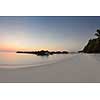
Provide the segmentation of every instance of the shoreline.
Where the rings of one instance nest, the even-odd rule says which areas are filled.
[[[37,67],[32,67],[13,69],[8,70],[10,69],[4,70],[6,69],[0,69],[0,83],[18,83],[92,83],[90,82],[95,83],[100,82],[100,63],[99,61],[100,59],[96,60],[96,58],[94,58],[99,56],[88,55],[86,54],[77,54],[68,58],[53,64],[44,65]]]
[[[11,65],[11,66],[14,66],[14,68],[13,67],[9,67],[9,68],[0,68],[0,70],[17,70],[17,69],[28,69],[28,68],[37,68],[42,66],[48,66],[48,65],[57,64],[57,63],[61,63],[61,62],[68,60],[73,57],[72,56],[75,56],[76,54],[73,55],[73,54],[70,54],[71,55],[71,57],[69,57],[67,58],[67,57],[65,57],[61,59],[55,60],[54,61],[46,62],[46,63],[40,63],[35,65],[34,64],[25,64],[25,65],[20,65],[20,64],[19,65]],[[8,66],[10,66],[9,64]],[[16,66],[16,69],[15,66]],[[69,55],[69,54],[68,54]],[[22,67],[23,66],[23,67]]]

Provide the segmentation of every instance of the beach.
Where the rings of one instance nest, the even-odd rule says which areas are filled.
[[[93,54],[73,54],[73,56],[68,59],[64,59],[60,61],[51,64],[47,64],[34,67],[20,68],[11,69],[1,68],[0,71],[0,81],[1,83],[6,82],[14,82],[18,83],[20,82],[31,83],[29,82],[36,83],[71,83],[80,83],[80,82],[84,83],[91,82],[95,83],[96,82],[100,82],[100,55]]]

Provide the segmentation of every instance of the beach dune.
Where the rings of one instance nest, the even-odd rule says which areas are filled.
[[[23,68],[11,69],[0,69],[0,82],[18,82],[16,83],[22,82],[31,83],[29,82],[40,83],[71,83],[80,83],[80,82],[84,83],[91,82],[95,83],[96,82],[100,82],[100,55],[92,54],[73,54],[73,56],[69,58],[63,60],[52,64],[48,64],[34,67]]]

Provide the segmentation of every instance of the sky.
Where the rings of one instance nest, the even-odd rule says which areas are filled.
[[[28,50],[32,51],[33,50],[61,50],[72,51],[77,51],[82,50],[84,46],[85,46],[89,39],[94,37],[94,34],[97,29],[100,28],[100,17],[92,17],[86,16],[88,17],[76,16],[63,16],[65,17],[61,16],[35,16],[19,17],[21,16],[13,17],[15,16],[11,17],[2,17],[4,16],[0,17],[0,51],[9,51]]]

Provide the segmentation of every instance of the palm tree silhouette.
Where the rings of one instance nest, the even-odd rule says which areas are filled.
[[[100,29],[97,29],[96,34],[95,32],[95,37],[96,35],[99,39],[100,37]]]

